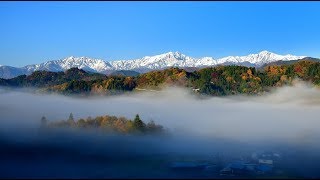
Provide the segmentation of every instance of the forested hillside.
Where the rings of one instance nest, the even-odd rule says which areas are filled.
[[[291,85],[293,80],[296,78],[313,83],[315,85],[320,85],[320,62],[313,60],[304,60],[294,62],[289,64],[285,63],[272,64],[258,70],[253,67],[237,66],[233,65],[227,66],[218,66],[200,69],[192,72],[187,72],[186,70],[172,67],[168,69],[154,71],[138,75],[131,76],[117,75],[106,75],[94,73],[89,73],[80,69],[72,68],[64,72],[57,72],[37,71],[28,76],[24,75],[9,79],[0,79],[0,85],[12,87],[36,87],[43,91],[50,92],[56,92],[66,94],[79,94],[84,95],[101,94],[110,95],[133,91],[139,89],[146,89],[159,90],[167,86],[177,86],[192,89],[197,93],[218,96],[224,95],[241,94],[259,94],[263,92],[267,92],[273,87],[277,87],[285,85]]]

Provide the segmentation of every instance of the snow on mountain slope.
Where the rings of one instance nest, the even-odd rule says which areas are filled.
[[[22,68],[26,69],[28,72],[32,72],[38,70],[43,70],[56,71],[54,72],[60,71],[64,71],[73,67],[77,67],[80,69],[82,69],[93,72],[103,72],[106,70],[112,69],[112,68],[110,63],[103,60],[97,59],[91,59],[87,57],[74,57],[72,56],[61,60],[53,61],[49,61],[41,64],[31,65],[29,65]]]
[[[146,56],[140,59],[132,60],[126,60],[114,61],[110,62],[112,66],[113,66],[115,70],[127,70],[143,68],[154,69],[161,69],[174,66],[177,67],[191,67],[205,65],[214,65],[215,61],[211,58],[207,58],[197,59],[190,57],[180,53],[181,52],[169,52],[167,53],[154,56]]]
[[[230,56],[215,60],[214,58],[210,57],[205,57],[198,59],[187,56],[178,52],[169,52],[164,54],[153,56],[146,56],[140,59],[132,60],[127,60],[115,61],[109,62],[115,70],[129,70],[142,68],[155,69],[161,69],[174,66],[181,67],[195,67],[212,66],[220,64],[251,64],[254,66],[259,67],[267,63],[273,62],[281,60],[285,61],[301,59],[307,56],[294,56],[289,54],[287,55],[280,55],[267,51],[263,51],[257,54],[251,54],[247,56]]]
[[[195,58],[190,57],[178,52],[170,52],[153,56],[146,56],[140,59],[130,60],[105,61],[100,59],[93,59],[86,57],[73,57],[73,56],[63,59],[54,61],[50,61],[40,64],[30,65],[20,68],[8,68],[8,66],[0,66],[0,77],[7,78],[11,78],[23,74],[30,74],[36,70],[59,71],[64,71],[73,67],[77,67],[91,72],[106,73],[107,71],[128,70],[136,70],[140,72],[145,72],[149,70],[153,70],[162,69],[170,67],[200,67],[213,66],[221,64],[226,65],[232,64],[239,65],[245,65],[259,67],[267,63],[273,62],[281,60],[285,61],[301,59],[306,56],[280,55],[267,51],[263,51],[257,54],[251,54],[247,56],[230,56],[219,59],[215,59],[211,57]]]
[[[234,64],[248,62],[255,65],[257,67],[259,67],[263,65],[264,64],[281,60],[286,61],[291,60],[295,60],[304,58],[306,56],[294,56],[289,54],[287,55],[279,55],[271,52],[265,51],[261,51],[260,53],[256,54],[251,54],[247,56],[230,56],[219,59],[217,61],[218,64],[229,63],[236,63]]]

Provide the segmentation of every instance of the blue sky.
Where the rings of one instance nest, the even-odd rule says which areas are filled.
[[[219,58],[230,55],[245,55],[266,50],[281,54],[307,55],[320,58],[320,2],[0,2],[0,65],[21,66],[73,56],[85,56],[108,60],[131,59],[140,58],[147,55],[154,55],[172,51],[177,51],[193,57],[211,56],[215,58]]]

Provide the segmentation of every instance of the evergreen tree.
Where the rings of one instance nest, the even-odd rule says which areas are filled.
[[[86,126],[86,121],[85,120],[81,118],[79,121],[78,119],[77,126],[81,128],[85,128]]]
[[[73,126],[76,124],[74,120],[73,114],[71,112],[67,121],[68,125]]]
[[[138,114],[135,116],[135,118],[133,124],[134,128],[139,131],[144,132],[145,130],[146,125],[145,124],[140,118]]]
[[[46,127],[47,125],[47,120],[45,116],[42,116],[41,121],[41,127]]]
[[[160,125],[155,124],[155,123],[152,119],[148,124],[147,122],[146,128],[148,132],[153,133],[159,133],[163,131],[163,127]]]
[[[74,120],[73,115],[74,114],[70,113],[68,120]]]
[[[154,121],[152,120],[148,123],[147,124],[147,129],[151,131],[155,129],[156,127],[156,125]]]

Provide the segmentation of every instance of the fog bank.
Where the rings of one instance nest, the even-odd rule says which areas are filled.
[[[279,88],[273,93],[262,96],[240,96],[218,97],[199,98],[183,89],[175,88],[169,88],[161,92],[146,92],[127,95],[104,97],[99,97],[77,98],[51,94],[33,94],[28,92],[0,91],[0,105],[1,123],[11,124],[15,128],[20,125],[25,128],[38,127],[42,115],[46,116],[49,121],[66,119],[71,111],[75,118],[85,118],[89,116],[94,117],[100,115],[107,115],[123,116],[133,119],[135,114],[139,114],[142,119],[146,122],[152,120],[168,128],[173,132],[178,133],[191,133],[195,135],[209,135],[242,140],[261,139],[291,139],[302,138],[311,133],[316,133],[320,122],[317,117],[320,107],[320,91],[303,84],[297,84],[296,86]]]
[[[276,150],[282,152],[288,157],[287,164],[305,177],[319,177],[319,167],[313,163],[320,159],[318,153],[320,148],[318,128],[320,124],[317,116],[320,109],[320,90],[301,83],[291,87],[285,87],[277,89],[272,93],[261,96],[244,96],[210,97],[202,98],[183,89],[177,88],[169,88],[159,92],[143,92],[117,96],[76,98],[53,94],[37,94],[27,90],[12,91],[0,88],[0,136],[2,167],[0,171],[1,177],[20,177],[25,178],[44,177],[114,177],[118,178],[161,177],[177,177],[166,169],[167,163],[183,157],[192,155],[198,158],[211,159],[217,154],[233,157],[240,157],[244,155],[250,155],[253,151]],[[137,113],[145,123],[152,120],[168,129],[171,135],[163,137],[145,136],[107,135],[93,131],[89,132],[78,130],[70,132],[62,130],[43,133],[39,132],[40,118],[45,115],[49,121],[67,119],[71,111],[76,119],[104,115],[124,116],[132,120]],[[303,162],[303,170],[297,162]],[[191,176],[184,174],[179,178]],[[150,163],[155,162],[154,168]]]

